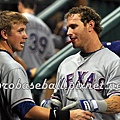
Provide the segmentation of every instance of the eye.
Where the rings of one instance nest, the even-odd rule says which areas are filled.
[[[79,25],[73,24],[69,26],[72,28],[70,29],[74,29]]]
[[[25,30],[22,28],[17,31],[20,33],[24,31]]]

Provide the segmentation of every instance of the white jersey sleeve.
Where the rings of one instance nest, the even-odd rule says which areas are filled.
[[[8,116],[10,114],[11,117],[13,117],[12,120],[17,120],[17,115],[15,118],[15,116],[12,112],[12,108],[20,103],[24,102],[25,101],[30,101],[34,103],[32,96],[31,91],[29,87],[29,83],[28,80],[27,75],[23,67],[12,58],[7,52],[1,51],[0,52],[0,81],[1,79],[0,86],[0,98],[2,101],[1,106],[2,104],[2,107],[0,111],[0,116],[3,117],[4,118],[0,120],[4,120],[5,116],[4,117],[1,115],[3,115],[6,111]],[[2,113],[3,111],[4,113]]]

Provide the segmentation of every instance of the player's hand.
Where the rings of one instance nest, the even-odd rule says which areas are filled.
[[[55,99],[45,99],[47,100],[43,100],[41,103],[41,106],[47,108],[59,110],[61,109],[61,102],[59,100]]]
[[[37,68],[31,68],[30,70],[31,74],[31,78],[34,78],[36,74],[37,70]]]
[[[93,120],[94,117],[95,119],[95,115],[92,113],[88,111],[86,111],[79,109],[75,109],[77,110],[70,110],[70,120]]]

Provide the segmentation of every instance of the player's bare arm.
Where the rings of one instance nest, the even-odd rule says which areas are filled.
[[[34,106],[34,107],[29,110],[29,111],[25,116],[25,118],[30,119],[35,119],[36,118],[38,120],[51,120],[49,119],[50,113],[50,109],[45,108],[37,106]],[[91,116],[92,117],[95,118],[94,114],[88,111],[86,111],[79,109],[75,109],[77,110],[71,110],[70,113],[70,120],[82,120],[83,119],[92,120]]]
[[[107,104],[107,108],[106,113],[119,113],[120,111],[120,96],[113,96],[105,100]]]
[[[38,106],[33,106],[35,107],[31,108],[25,116],[25,118],[30,119],[44,120],[48,120],[49,118],[50,109],[43,108]]]

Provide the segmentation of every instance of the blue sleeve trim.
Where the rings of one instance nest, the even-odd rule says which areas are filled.
[[[13,108],[13,112],[17,114],[20,118],[22,120],[24,119],[24,117],[29,110],[33,107],[37,105],[36,104],[32,102],[28,101],[24,101],[26,102],[23,102],[17,105]]]

